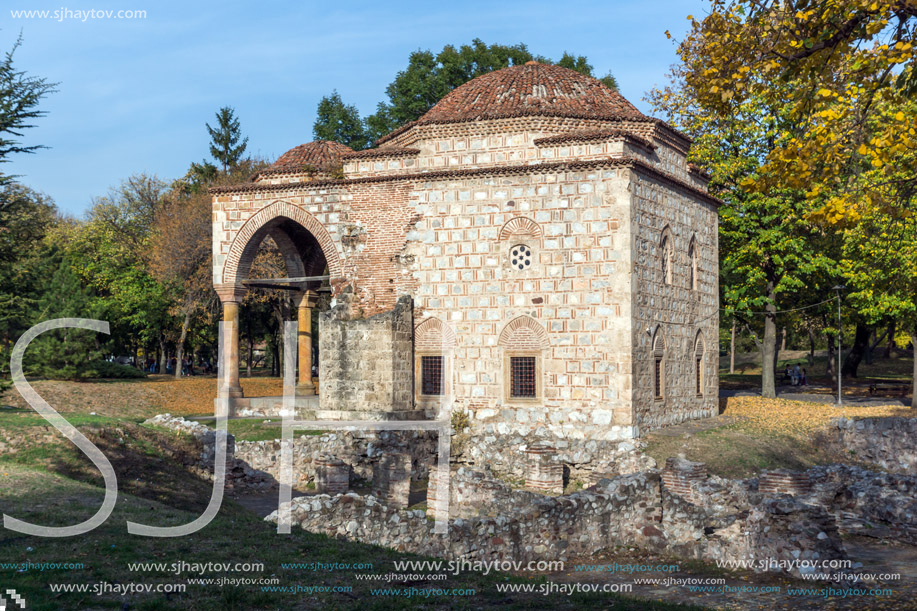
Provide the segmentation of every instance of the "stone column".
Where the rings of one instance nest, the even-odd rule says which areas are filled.
[[[233,323],[226,339],[227,344],[223,349],[229,351],[229,366],[227,372],[220,372],[224,377],[225,382],[221,392],[222,396],[227,396],[231,398],[243,397],[243,391],[240,384],[239,367],[239,329],[240,325],[239,314],[241,302],[246,292],[244,287],[219,285],[215,287],[223,305],[223,321]],[[223,363],[217,365],[222,368]]]
[[[311,330],[312,324],[311,309],[317,304],[317,294],[313,291],[304,291],[299,294],[298,309],[298,349],[299,377],[296,391],[296,395],[315,395],[315,388],[312,378],[313,359],[312,354],[312,339]]]
[[[319,493],[331,495],[345,494],[349,489],[349,481],[350,467],[341,460],[331,456],[325,455],[315,459],[315,476],[316,488]]]
[[[525,475],[525,487],[549,493],[562,494],[564,489],[563,474],[563,464],[557,461],[557,452],[555,448],[543,443],[534,443],[525,450],[528,459]]]
[[[373,495],[389,507],[402,509],[409,505],[412,459],[411,455],[406,453],[385,453],[373,469],[373,485],[372,489]]]

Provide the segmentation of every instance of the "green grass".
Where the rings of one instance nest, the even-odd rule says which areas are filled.
[[[0,533],[3,562],[60,563],[83,563],[83,569],[18,572],[0,568],[0,578],[5,588],[13,588],[27,600],[28,608],[36,611],[69,608],[164,610],[173,609],[218,610],[269,609],[471,609],[486,608],[527,609],[546,605],[558,609],[609,608],[637,611],[648,610],[699,609],[662,603],[637,601],[606,595],[542,596],[498,593],[494,585],[499,582],[525,582],[523,578],[500,574],[464,573],[444,581],[408,584],[416,587],[473,588],[477,594],[466,597],[433,596],[409,598],[372,596],[370,588],[388,587],[384,581],[368,582],[355,579],[351,570],[332,572],[282,568],[282,562],[371,563],[374,569],[361,572],[387,573],[394,570],[393,560],[422,558],[370,545],[341,541],[296,529],[289,535],[277,535],[274,525],[263,521],[228,499],[215,519],[198,533],[179,538],[147,538],[126,534],[126,520],[158,526],[173,526],[192,521],[198,514],[121,492],[113,515],[92,533],[74,538],[37,538],[5,530]],[[0,503],[7,514],[39,525],[60,526],[76,523],[90,517],[101,503],[102,491],[94,486],[17,465],[0,465]],[[179,563],[263,562],[263,573],[209,573],[203,577],[279,578],[279,585],[340,585],[354,588],[348,593],[288,594],[265,592],[257,585],[225,586],[189,584],[185,593],[113,595],[52,593],[47,584],[149,583],[176,584],[200,575],[176,575],[173,571],[131,572],[127,563],[142,562]]]
[[[263,419],[234,419],[227,422],[227,431],[239,441],[268,441],[280,439],[282,432],[280,419],[268,419],[270,423],[265,423]],[[294,430],[294,436],[309,435],[321,435],[326,431],[312,430]],[[200,423],[213,428],[217,425],[214,418],[196,420]]]

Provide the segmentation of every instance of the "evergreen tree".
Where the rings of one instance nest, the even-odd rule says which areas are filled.
[[[313,134],[316,139],[335,141],[346,145],[356,150],[367,148],[371,142],[358,111],[354,106],[345,104],[336,90],[329,96],[323,97],[318,105],[317,112],[317,118],[313,127]]]
[[[101,360],[104,353],[102,346],[106,338],[94,331],[79,329],[60,329],[42,334],[32,342],[25,355],[25,366],[28,373],[57,378],[77,379],[92,375],[92,364]],[[74,268],[75,262],[63,251],[54,247],[45,259],[45,271],[51,274],[39,303],[36,322],[59,318],[83,318],[106,319],[91,289],[84,284]]]
[[[218,124],[215,128],[205,124],[211,139],[210,152],[213,157],[222,167],[224,173],[236,166],[242,157],[247,146],[248,138],[242,136],[239,119],[235,115],[233,108],[229,107],[223,107],[216,114]]]
[[[21,36],[0,62],[0,163],[9,162],[8,156],[13,153],[32,152],[42,147],[38,145],[24,146],[18,140],[22,135],[21,130],[34,126],[31,121],[46,114],[37,108],[39,102],[46,95],[55,91],[55,85],[42,78],[35,77],[16,69],[13,63],[14,54],[21,43]],[[13,177],[0,174],[0,185],[9,183]]]

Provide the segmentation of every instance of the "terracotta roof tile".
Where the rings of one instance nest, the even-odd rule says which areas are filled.
[[[257,180],[259,176],[284,173],[300,173],[308,166],[318,171],[327,171],[339,165],[343,155],[355,152],[351,148],[338,142],[323,140],[318,140],[300,145],[289,150],[279,157],[270,167],[256,175],[252,180]]]
[[[393,147],[383,148],[369,149],[345,153],[340,157],[344,160],[349,160],[375,158],[390,157],[412,156],[420,153],[419,149],[413,148]]]
[[[530,62],[520,66],[513,66],[482,75],[454,89],[418,120],[418,123],[489,119],[531,115],[564,116],[589,118],[628,117],[643,117],[642,113],[622,96],[596,79],[560,66]]]

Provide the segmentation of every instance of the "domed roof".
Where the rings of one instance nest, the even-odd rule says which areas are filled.
[[[417,124],[432,123],[444,123],[534,115],[600,119],[645,118],[639,110],[618,93],[596,79],[567,68],[532,61],[522,65],[509,67],[482,75],[458,87],[449,93],[418,120]]]
[[[340,164],[342,155],[355,152],[351,148],[338,142],[323,140],[317,140],[294,147],[283,154],[266,170],[262,174],[288,173],[301,172],[307,167],[320,171],[329,169]]]

